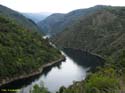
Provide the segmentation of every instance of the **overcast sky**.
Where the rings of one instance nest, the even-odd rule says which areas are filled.
[[[82,8],[86,8],[96,5],[105,5],[120,6],[125,6],[125,4],[124,0],[0,0],[0,4],[4,5],[8,7],[18,11],[21,12],[50,12],[54,13],[57,12],[62,13],[66,13],[73,10]]]

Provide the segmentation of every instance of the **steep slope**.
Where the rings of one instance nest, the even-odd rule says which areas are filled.
[[[32,21],[31,20],[26,18],[20,13],[10,9],[2,5],[0,5],[0,15],[5,16],[11,19],[12,21],[12,19],[17,22],[18,25],[22,25],[21,26],[30,30],[34,30],[39,31],[40,30],[36,24]]]
[[[42,12],[44,13],[40,12],[42,13],[22,13],[24,16],[32,20],[36,23],[37,23],[43,20],[52,13],[46,13]]]
[[[0,86],[11,81],[25,77],[33,75],[40,73],[41,69],[42,66],[52,62],[54,62],[62,58],[61,54],[58,50],[54,48],[49,44],[48,40],[44,40],[41,34],[40,34],[36,31],[30,31],[18,25],[16,21],[14,21],[2,16],[0,16]]]
[[[93,12],[101,9],[107,6],[98,5],[93,7],[85,9],[80,9],[72,11],[66,14],[57,14],[59,15],[55,14],[54,14],[48,17],[44,20],[38,23],[38,26],[42,28],[43,28],[43,29],[46,34],[50,33],[48,34],[56,34],[63,31],[65,29],[69,26],[71,25],[77,20],[81,17],[85,16]],[[53,20],[57,19],[56,20],[56,21]]]
[[[81,49],[86,51],[98,54],[105,55],[112,55],[110,54],[116,55],[120,50],[125,49],[125,27],[124,29],[125,23],[125,17],[124,19],[125,13],[125,8],[115,7],[108,7],[106,8],[89,15],[86,17],[81,17],[77,22],[66,29],[65,30],[65,31],[61,33],[55,37],[54,36],[53,42],[54,40],[55,44],[62,47],[75,48]]]
[[[47,34],[54,34],[52,32],[59,24],[60,23],[61,23],[62,18],[63,20],[64,14],[56,13],[54,14],[53,14],[49,16],[45,19],[44,20],[39,22],[38,24],[39,28],[43,29],[44,33]]]
[[[62,48],[73,48],[82,50],[87,51],[91,53],[95,53],[105,58],[105,65],[102,67],[98,67],[96,72],[90,74],[86,80],[78,82],[75,82],[74,84],[67,88],[63,87],[61,87],[58,93],[120,93],[124,93],[125,85],[125,79],[123,79],[125,76],[125,28],[125,7],[109,7],[100,11],[94,12],[96,13],[91,14],[84,18],[82,16],[80,20],[79,20],[73,25],[68,28],[63,32],[57,35],[53,40],[55,44]]]

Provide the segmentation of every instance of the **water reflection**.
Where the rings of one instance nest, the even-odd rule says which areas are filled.
[[[58,64],[54,67],[49,67],[45,69],[43,75],[33,82],[31,82],[33,83],[24,88],[22,88],[22,91],[28,92],[26,91],[32,88],[31,87],[35,84],[41,84],[42,80],[44,83],[45,87],[47,87],[49,91],[54,92],[58,90],[61,86],[63,86],[67,87],[73,83],[73,81],[80,81],[84,79],[85,79],[86,75],[86,72],[87,68],[83,68],[82,66],[78,66],[73,60],[64,53],[63,53],[65,56],[66,57],[66,61],[61,63],[62,64]]]
[[[97,56],[95,56],[89,53],[81,51],[82,50],[75,50],[68,48],[63,49],[64,52],[72,59],[73,59],[73,60],[77,65],[85,67],[91,67],[91,70],[93,70],[98,66],[102,66],[104,64],[104,60]]]
[[[101,59],[96,56],[94,56],[85,52],[79,51],[81,50],[64,49],[62,52],[65,57],[66,57],[66,61],[61,62],[54,65],[45,69],[44,70],[42,73],[36,76],[31,77],[27,79],[18,80],[4,86],[1,87],[3,88],[16,89],[20,89],[22,90],[18,93],[29,93],[29,90],[36,84],[41,85],[41,82],[44,82],[45,86],[46,87],[47,87],[49,91],[54,92],[58,90],[61,86],[63,86],[67,87],[73,83],[73,81],[80,81],[85,79],[87,74],[88,68],[90,68],[94,69],[96,66],[101,65],[102,65],[102,59]]]

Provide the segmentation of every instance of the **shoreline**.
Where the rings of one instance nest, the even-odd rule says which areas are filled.
[[[64,49],[70,49],[79,50],[90,54],[98,57],[104,60],[105,60],[104,56],[98,54],[93,52],[87,51],[83,50],[85,49],[73,48],[68,47],[70,48],[66,47],[64,47]]]
[[[55,64],[65,60],[65,57],[63,56],[61,56],[61,58],[57,60],[51,62],[43,65],[36,71],[32,73],[27,74],[29,75],[24,74],[26,75],[17,76],[19,77],[9,78],[1,81],[3,82],[0,83],[0,87],[2,87],[2,86],[10,83],[17,80],[29,78],[31,77],[39,74],[42,73],[45,68],[52,66]]]

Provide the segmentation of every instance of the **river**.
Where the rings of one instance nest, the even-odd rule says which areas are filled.
[[[50,91],[54,93],[62,86],[68,87],[69,85],[73,84],[74,81],[79,81],[84,80],[89,72],[87,71],[90,69],[95,69],[96,66],[99,66],[103,64],[102,59],[98,57],[82,51],[78,50],[68,49],[63,49],[65,50],[61,51],[64,56],[66,57],[66,60],[56,64],[54,66],[46,68],[40,75],[34,76],[26,79],[18,80],[4,86],[2,86],[2,88],[13,89],[17,89],[21,90],[17,93],[28,93],[35,84],[42,85],[43,82],[44,84],[44,86]]]

